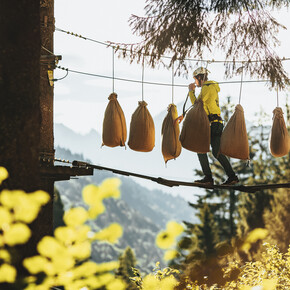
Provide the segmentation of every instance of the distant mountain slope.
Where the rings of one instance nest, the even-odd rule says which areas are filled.
[[[196,218],[195,217],[191,207],[188,204],[182,197],[177,196],[173,196],[160,190],[150,190],[145,187],[140,185],[130,178],[121,176],[106,171],[94,170],[94,176],[82,177],[78,179],[73,179],[68,182],[57,182],[56,185],[68,184],[73,183],[79,190],[76,194],[80,194],[82,188],[89,183],[100,184],[105,178],[114,177],[119,177],[122,182],[121,186],[122,198],[128,205],[136,210],[144,216],[149,218],[162,227],[170,220],[175,220],[181,222],[184,220],[189,221]],[[57,155],[66,160],[73,160],[78,159],[85,160],[82,155],[72,154],[69,150],[58,147],[56,149],[56,155]],[[75,201],[72,196],[72,201]]]
[[[55,146],[70,149],[72,153],[79,153],[83,154],[85,158],[89,158],[93,163],[109,167],[117,168],[123,170],[132,170],[135,172],[168,178],[175,179],[189,180],[190,181],[194,179],[193,169],[199,167],[198,160],[196,154],[185,149],[183,149],[180,156],[175,160],[169,161],[166,166],[161,151],[161,131],[162,123],[168,111],[163,111],[163,112],[154,117],[155,131],[155,148],[150,152],[138,152],[131,150],[126,144],[126,147],[120,147],[110,148],[106,146],[102,146],[102,136],[97,131],[92,129],[89,133],[83,135],[77,133],[61,124],[54,124]],[[130,120],[126,120],[128,133],[129,138],[129,134]],[[180,113],[182,104],[178,104],[179,111]]]
[[[158,190],[150,190],[141,186],[128,177],[120,177],[122,182],[121,189],[121,199],[118,200],[112,199],[105,200],[106,212],[99,216],[97,220],[90,223],[93,229],[97,230],[106,226],[113,222],[118,222],[123,226],[124,232],[123,236],[116,245],[103,244],[99,243],[93,246],[92,258],[99,262],[113,260],[117,259],[120,252],[129,246],[134,250],[140,267],[148,271],[154,267],[155,262],[162,261],[163,252],[155,246],[155,238],[158,232],[165,228],[166,223],[170,220],[175,220],[181,222],[182,220],[191,221],[195,219],[193,210],[184,199],[170,195]],[[84,206],[82,199],[81,192],[83,187],[88,184],[99,184],[106,178],[116,176],[112,173],[104,171],[96,171],[94,176],[90,176],[82,177],[68,181],[62,181],[55,184],[60,193],[65,209],[74,206]],[[73,160],[78,159],[84,160],[83,156],[73,154],[68,150],[56,147],[56,155],[63,159]]]
[[[161,131],[162,123],[167,113],[166,110],[154,117],[155,129],[155,148],[150,152],[138,152],[134,151],[129,148],[120,147],[110,148],[105,146],[101,147],[102,143],[102,139],[100,134],[96,130],[92,130],[88,133],[83,135],[77,133],[61,124],[54,124],[55,138],[55,145],[60,147],[69,149],[74,153],[81,153],[85,158],[89,158],[93,163],[103,166],[158,177],[162,177],[167,179],[187,181],[192,181],[197,178],[194,174],[194,169],[201,169],[198,161],[197,154],[182,148],[181,155],[175,160],[170,160],[165,166],[161,150]],[[174,195],[180,195],[188,200],[192,202],[196,202],[196,195],[204,194],[204,190],[198,188],[182,187],[175,187],[171,188],[143,179],[134,179],[140,184],[151,189],[160,189]],[[249,133],[253,125],[246,120],[246,125]],[[181,115],[182,108],[182,104],[177,104],[178,111]],[[129,128],[129,120],[127,120],[127,128]],[[187,108],[190,106],[188,101]]]
[[[73,153],[78,153],[89,159],[95,164],[107,167],[158,177],[162,177],[167,179],[187,181],[193,181],[195,178],[193,168],[200,168],[196,154],[183,148],[181,155],[175,160],[169,160],[166,166],[161,152],[161,127],[164,116],[159,115],[154,119],[156,136],[155,148],[150,152],[138,152],[131,150],[127,145],[127,148],[121,147],[110,148],[105,146],[101,147],[102,142],[100,134],[96,131],[92,130],[85,135],[79,134],[61,124],[54,124],[55,146],[69,149]],[[147,180],[137,179],[138,183],[151,189],[160,189],[174,195],[180,195],[194,203],[196,193],[200,194],[201,190],[197,188],[179,187],[166,187]],[[60,158],[57,153],[56,157]]]
[[[119,223],[123,228],[123,235],[117,244],[111,245],[107,243],[93,242],[92,259],[98,262],[103,262],[117,260],[121,252],[129,245],[135,252],[138,262],[138,266],[142,269],[150,270],[156,261],[162,261],[162,251],[155,246],[155,238],[158,232],[162,229],[160,225],[155,223],[148,218],[144,217],[141,213],[132,208],[122,199],[117,200],[113,199],[109,199],[104,202],[107,210],[95,220],[89,223],[93,231],[97,231],[115,222]],[[60,193],[66,209],[72,206],[85,206],[81,197],[81,190],[83,186],[92,183],[97,183],[89,178],[81,178],[78,180],[73,180],[69,182],[58,182],[56,186]],[[151,259],[153,255],[155,259]]]

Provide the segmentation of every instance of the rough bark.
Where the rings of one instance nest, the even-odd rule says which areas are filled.
[[[30,192],[37,190],[41,187],[39,168],[39,155],[40,127],[41,119],[39,98],[40,92],[40,13],[40,2],[36,0],[0,0],[0,166],[6,167],[9,172],[9,178],[3,184],[3,188],[14,189],[20,189]],[[43,236],[43,223],[44,219],[38,219],[31,225],[32,233],[32,237],[26,245],[16,247],[18,248],[15,264],[18,269],[18,274],[22,273],[22,259],[26,256],[34,255],[37,241]]]
[[[32,191],[39,188],[39,168],[38,164],[40,128],[39,82],[40,56],[40,38],[39,1],[13,0],[6,1],[1,0],[0,5],[0,165],[6,167],[9,172],[10,176],[4,186],[11,189],[16,189],[20,188],[26,191]]]

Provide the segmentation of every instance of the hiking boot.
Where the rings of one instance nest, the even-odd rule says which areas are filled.
[[[223,183],[221,184],[223,185],[233,185],[238,183],[239,182],[239,178],[235,175],[230,177]]]
[[[194,181],[194,183],[198,184],[209,185],[213,185],[214,183],[214,181],[212,177],[210,176],[205,176],[203,179]]]

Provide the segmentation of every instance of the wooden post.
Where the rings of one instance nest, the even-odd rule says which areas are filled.
[[[40,7],[41,39],[41,55],[40,78],[40,100],[41,116],[40,139],[40,155],[47,157],[51,157],[53,163],[54,153],[53,121],[53,97],[54,91],[53,86],[53,82],[50,82],[50,78],[53,78],[53,72],[55,64],[55,59],[53,49],[54,20],[54,0],[41,0]]]
[[[89,168],[73,168],[65,166],[54,166],[54,159],[55,155],[54,144],[53,107],[54,94],[53,79],[53,75],[55,67],[57,61],[61,59],[61,56],[55,56],[53,47],[55,26],[54,13],[54,0],[40,0],[41,45],[40,66],[40,96],[39,98],[41,114],[40,133],[40,149],[39,153],[40,163],[40,169],[41,177],[40,188],[44,190],[50,194],[51,200],[43,209],[40,213],[36,223],[37,225],[41,224],[41,228],[36,228],[40,237],[46,235],[52,235],[53,231],[53,209],[54,187],[55,181],[62,180],[68,180],[72,176],[89,175],[93,175],[93,169]]]

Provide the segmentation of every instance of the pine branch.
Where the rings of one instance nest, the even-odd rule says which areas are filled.
[[[186,62],[187,57],[203,59],[206,50],[211,51],[215,46],[225,54],[225,61],[231,60],[233,63],[225,62],[225,76],[228,78],[239,74],[240,66],[236,65],[235,60],[240,59],[244,60],[243,66],[244,72],[253,77],[269,79],[269,86],[283,88],[290,84],[288,76],[281,59],[273,49],[280,44],[276,36],[280,29],[285,29],[266,9],[273,8],[289,7],[289,1],[278,0],[274,1],[244,0],[214,0],[210,1],[200,0],[169,0],[165,1],[157,0],[147,0],[145,11],[146,17],[132,15],[129,22],[134,34],[141,36],[142,42],[135,44],[118,44],[118,49],[127,48],[121,52],[121,56],[140,63],[146,56],[146,61],[153,69],[160,63],[164,65],[163,56],[167,54],[171,54],[170,67],[175,63],[176,71],[179,75],[183,72],[187,73],[190,64]]]

